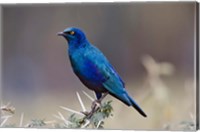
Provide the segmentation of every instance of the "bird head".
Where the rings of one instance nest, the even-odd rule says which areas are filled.
[[[60,32],[56,35],[61,36],[63,36],[68,42],[69,45],[74,45],[74,46],[76,45],[77,46],[84,43],[86,40],[87,42],[85,34],[79,29],[78,28],[70,27],[71,28],[67,28],[62,32]]]

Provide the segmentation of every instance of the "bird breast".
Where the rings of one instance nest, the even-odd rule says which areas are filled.
[[[70,59],[72,67],[74,72],[78,77],[84,85],[86,85],[89,89],[100,92],[106,92],[106,91],[103,87],[103,85],[102,85],[105,79],[105,78],[100,72],[97,66],[96,65],[94,60],[93,60],[87,55],[80,51],[78,52],[76,52],[71,55],[70,54]]]

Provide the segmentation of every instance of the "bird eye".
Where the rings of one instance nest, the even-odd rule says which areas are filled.
[[[65,34],[74,35],[76,33],[73,31],[68,31],[64,32]]]
[[[76,33],[74,31],[70,31],[69,33],[70,35],[74,35]]]

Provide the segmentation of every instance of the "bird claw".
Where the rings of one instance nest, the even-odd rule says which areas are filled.
[[[99,108],[101,107],[101,101],[100,100],[96,100],[92,102],[91,111],[90,112],[86,111],[82,111],[80,112],[86,116],[86,117],[90,118],[93,113]]]
[[[85,115],[85,118],[90,119],[95,112],[99,110],[97,109],[100,109],[102,105],[101,104],[102,99],[106,97],[105,96],[109,93],[105,93],[100,99],[96,100],[93,101],[91,107],[91,111],[87,112],[89,111],[81,111],[81,113]]]
[[[97,107],[98,108],[102,107],[101,106],[101,101],[100,100],[96,100],[92,102],[92,104],[91,108],[93,109]]]

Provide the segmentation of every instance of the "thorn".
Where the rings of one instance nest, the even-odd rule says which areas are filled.
[[[22,113],[20,118],[20,122],[19,127],[22,127],[24,115],[24,113]]]
[[[76,111],[66,107],[61,106],[59,107],[67,111],[80,115],[84,116],[84,114],[80,112]]]
[[[61,120],[63,120],[66,125],[72,124],[73,123],[65,119],[63,115],[58,111],[58,115],[59,115]]]
[[[46,121],[43,123],[48,124],[53,124],[57,122],[54,120],[50,120],[52,121]]]
[[[101,119],[98,123],[96,128],[100,128],[99,127],[102,121]]]
[[[60,117],[54,114],[53,117],[57,118],[58,119],[62,119]]]
[[[1,116],[1,120],[2,119],[8,118],[13,116],[11,115],[4,115],[6,116]]]
[[[13,117],[11,116],[7,116],[7,118],[6,118],[1,122],[0,127],[1,127],[7,122],[8,118]]]
[[[87,111],[86,110],[86,109],[79,94],[80,93],[76,92],[78,99],[82,108],[83,112]]]
[[[95,99],[93,98],[88,94],[84,91],[82,91],[91,101],[95,101]]]
[[[81,127],[81,128],[85,128],[89,123],[90,125],[90,120],[86,120],[86,123],[82,126]]]

